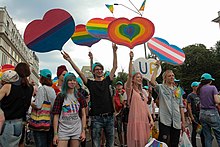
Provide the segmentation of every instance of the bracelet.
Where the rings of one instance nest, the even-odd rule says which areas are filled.
[[[54,132],[54,135],[58,135],[58,133],[56,132]]]

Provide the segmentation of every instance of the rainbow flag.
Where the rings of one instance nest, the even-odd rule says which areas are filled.
[[[139,10],[140,11],[144,11],[146,0],[144,0]]]
[[[109,9],[112,14],[114,10],[114,9],[113,5],[111,5],[105,4],[108,9]]]
[[[185,93],[183,89],[179,86],[174,90],[174,93],[175,97],[179,99],[180,98],[181,98],[184,93]]]

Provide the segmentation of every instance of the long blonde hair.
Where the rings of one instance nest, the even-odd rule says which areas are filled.
[[[166,82],[166,77],[168,73],[173,73],[173,71],[171,70],[166,70],[162,75],[163,80],[163,84],[166,84],[167,80]]]
[[[132,76],[132,88],[134,86],[134,82],[133,81],[135,76],[139,74],[140,74],[143,81],[143,77],[141,73],[139,72],[135,72]],[[142,82],[139,86],[138,84],[138,88],[141,92],[143,88],[143,86]]]

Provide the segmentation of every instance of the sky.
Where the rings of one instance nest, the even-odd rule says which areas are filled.
[[[165,39],[171,44],[173,44],[181,48],[194,44],[204,44],[207,48],[214,47],[217,41],[220,41],[220,31],[219,24],[212,22],[212,20],[218,17],[218,13],[220,4],[220,0],[180,0],[146,0],[145,9],[142,16],[154,22],[155,32],[153,37],[159,37]],[[63,9],[70,13],[74,19],[75,25],[82,24],[86,24],[90,19],[95,18],[115,17],[116,18],[124,17],[130,19],[140,16],[123,6],[125,6],[135,10],[134,5],[139,9],[143,1],[144,0],[68,0],[0,0],[0,6],[2,7],[6,6],[6,9],[23,38],[24,31],[27,25],[32,21],[36,19],[42,19],[43,15],[48,11],[55,8]],[[95,44],[91,48],[84,46],[80,46],[73,43],[70,38],[63,46],[63,50],[70,54],[71,57],[76,64],[80,69],[84,66],[89,66],[89,61],[88,52],[91,51],[94,57],[94,62],[98,61],[102,63],[106,70],[111,70],[113,61],[112,62],[113,56],[112,51],[111,42],[107,40],[102,40]],[[73,72],[73,70],[67,61],[65,61],[59,51],[55,50],[47,53],[37,53],[40,69],[48,68],[52,71],[53,77],[56,76],[56,70],[58,66],[64,64],[67,66],[68,70]],[[118,49],[117,53],[118,57],[118,67],[117,72],[122,71],[123,68],[126,72],[128,71],[129,55],[130,49],[124,46],[118,45]],[[138,45],[131,50],[134,52],[134,60],[141,57],[145,57],[144,46],[142,45]],[[106,7],[105,4],[115,4],[114,3],[123,4],[121,5],[114,6],[114,11],[113,15]],[[146,53],[150,53],[149,48]]]

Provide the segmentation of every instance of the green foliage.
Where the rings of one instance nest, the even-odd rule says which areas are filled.
[[[169,69],[173,70],[176,79],[180,79],[181,81],[180,83],[186,92],[190,92],[191,91],[191,87],[190,86],[193,81],[200,81],[200,78],[202,74],[206,72],[211,74],[215,80],[213,83],[220,91],[220,69],[219,71],[220,65],[220,41],[218,41],[213,48],[208,49],[205,45],[201,44],[195,44],[184,47],[183,50],[185,54],[186,58],[185,63],[179,66],[175,66],[165,63],[161,64],[162,68],[162,72],[158,78],[157,79],[157,83],[162,83],[162,74],[165,70]],[[123,72],[119,72],[117,77],[116,77],[113,82],[113,86],[119,80],[125,83],[127,79],[128,74],[124,72],[124,70],[121,71]],[[148,55],[148,57],[155,58],[155,56],[153,55]],[[143,85],[146,85],[147,81],[144,81]]]
[[[127,80],[128,74],[124,72],[123,68],[121,72],[120,73],[119,71],[117,76],[113,81],[113,82],[114,87],[117,81],[120,81],[124,84]]]

